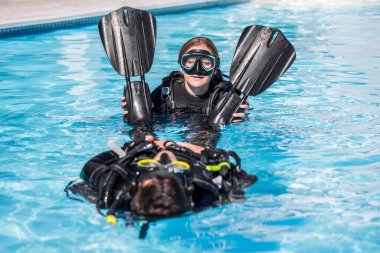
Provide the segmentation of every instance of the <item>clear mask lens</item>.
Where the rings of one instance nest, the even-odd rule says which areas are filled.
[[[143,168],[147,169],[148,168],[157,168],[159,167],[159,163],[156,160],[152,159],[145,159],[141,160],[137,162],[137,166]]]
[[[144,159],[137,162],[137,166],[141,168],[148,169],[152,168],[155,169],[166,169],[170,172],[177,173],[182,173],[186,172],[190,169],[190,165],[187,163],[183,161],[175,161],[169,164],[162,165],[157,161],[153,159]]]
[[[167,164],[167,168],[169,172],[178,173],[185,173],[190,169],[190,165],[188,163],[181,161],[175,161],[168,165]]]
[[[201,66],[205,71],[209,71],[214,69],[216,66],[216,61],[215,57],[211,55],[195,54],[186,54],[181,57],[181,61],[180,63],[182,67],[186,69],[190,69],[192,68],[199,62]]]

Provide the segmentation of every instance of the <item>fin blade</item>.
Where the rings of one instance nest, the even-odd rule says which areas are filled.
[[[262,26],[250,26],[245,28],[239,40],[230,69],[230,79],[234,87],[245,95],[250,95],[255,96],[261,93],[271,86],[276,81],[281,77],[292,64],[296,57],[295,49],[280,30],[274,28]]]
[[[140,76],[149,71],[151,66],[152,66],[156,42],[156,22],[153,15],[145,11],[128,7],[123,7],[108,14],[101,19],[98,25],[100,36],[107,55],[113,67],[120,75],[124,75],[128,77],[133,76]]]

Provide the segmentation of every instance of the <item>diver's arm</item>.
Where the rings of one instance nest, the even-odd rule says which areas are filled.
[[[182,142],[177,142],[178,145],[188,148],[194,152],[197,153],[201,153],[205,148],[194,144]]]
[[[205,148],[194,144],[182,142],[176,142],[177,145],[182,146],[191,150],[196,153],[201,153]],[[155,143],[158,146],[163,149],[165,149],[166,145],[163,145],[167,142],[169,141],[165,140],[156,140]]]
[[[160,85],[152,91],[151,95],[152,101],[152,111],[158,113],[162,112],[162,93],[161,95],[162,91],[161,92],[162,85]]]
[[[193,116],[191,123],[187,124],[188,133],[184,136],[187,143],[191,143],[202,147],[209,148],[216,148],[218,142],[221,137],[221,127],[218,125],[211,125],[204,121],[203,117],[198,118],[200,119],[199,121],[196,115],[194,118]]]

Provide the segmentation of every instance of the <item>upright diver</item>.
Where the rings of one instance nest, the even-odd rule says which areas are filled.
[[[224,79],[221,70],[219,69],[220,61],[217,48],[211,40],[205,37],[195,37],[186,42],[181,48],[178,55],[179,71],[174,71],[162,80],[162,84],[151,93],[152,111],[159,115],[172,115],[169,119],[173,122],[181,122],[181,124],[186,124],[187,131],[183,135],[186,140],[195,144],[211,147],[215,147],[220,137],[220,129],[216,126],[210,125],[208,121],[208,116],[222,96],[231,89],[232,85],[229,81]],[[245,111],[248,107],[248,103],[244,102],[240,106],[241,109],[233,114],[232,122],[239,122],[243,120],[245,115]],[[168,117],[155,117],[155,123],[160,124],[166,124],[168,121]],[[128,108],[127,102],[132,102],[128,100],[122,103],[122,108]],[[124,109],[124,116],[129,112]],[[121,100],[125,100],[124,96]]]
[[[198,114],[209,115],[216,102],[221,98],[223,94],[230,90],[232,86],[230,82],[224,79],[222,73],[219,68],[220,66],[220,61],[217,48],[211,40],[205,37],[194,37],[185,43],[181,48],[178,55],[179,71],[174,71],[168,76],[163,79],[162,84],[155,89],[151,94],[153,108],[153,112],[160,114],[165,113],[169,114],[178,112],[184,114]],[[233,122],[240,122],[244,117],[244,110],[248,107],[247,103],[240,104],[241,112],[233,114]],[[127,101],[122,103],[122,108],[127,108]],[[129,113],[125,109],[124,114]],[[124,96],[121,100],[125,100]]]

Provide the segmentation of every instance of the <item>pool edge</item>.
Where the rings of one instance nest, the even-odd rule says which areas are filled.
[[[68,16],[61,18],[40,21],[10,24],[2,28],[0,27],[0,39],[29,35],[44,33],[56,30],[91,25],[98,23],[102,16],[103,16],[110,11],[104,11],[104,12],[85,14],[78,16]],[[249,2],[251,0],[213,0],[211,1],[206,1],[193,3],[189,2],[183,4],[171,6],[165,5],[160,5],[152,7],[141,8],[150,12],[155,15],[185,12],[191,10],[238,4]]]

